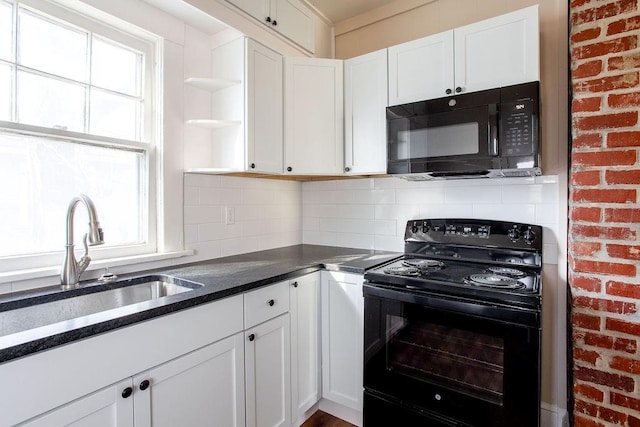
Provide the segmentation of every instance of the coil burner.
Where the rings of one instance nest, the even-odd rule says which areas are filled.
[[[383,270],[385,273],[395,275],[411,277],[415,277],[420,276],[420,271],[417,267],[407,266],[389,266]]]
[[[521,278],[526,276],[527,274],[520,270],[514,268],[495,266],[491,266],[486,269],[488,273],[502,276],[506,276],[514,278]]]
[[[465,283],[472,285],[513,290],[517,289],[521,289],[525,287],[525,284],[511,277],[494,274],[473,274],[464,278]]]
[[[423,273],[441,270],[441,269],[445,268],[445,264],[440,261],[428,259],[407,259],[402,262],[406,266],[413,267],[417,268]]]

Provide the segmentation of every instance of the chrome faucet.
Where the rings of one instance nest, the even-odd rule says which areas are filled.
[[[92,200],[84,194],[80,194],[72,199],[68,207],[66,221],[66,237],[65,254],[60,274],[62,289],[72,289],[78,287],[80,275],[83,273],[90,263],[91,259],[88,255],[88,246],[100,245],[104,243],[103,236],[103,232],[99,225],[96,209]],[[76,261],[74,251],[73,219],[76,206],[79,202],[83,202],[88,212],[89,218],[89,233],[84,235],[83,240],[84,250],[84,254],[79,261]]]

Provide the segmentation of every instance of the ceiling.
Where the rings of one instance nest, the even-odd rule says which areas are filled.
[[[335,24],[336,23],[382,6],[383,6],[396,0],[307,0],[308,3],[312,5],[321,12]]]

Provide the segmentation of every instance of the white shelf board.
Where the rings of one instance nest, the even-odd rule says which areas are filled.
[[[241,84],[241,80],[231,80],[215,78],[206,78],[192,77],[185,80],[185,84],[209,91],[214,92],[227,88],[232,86]]]
[[[202,127],[211,129],[215,129],[239,125],[243,122],[239,121],[225,120],[203,119],[193,119],[185,121],[187,124]]]
[[[190,168],[183,171],[186,173],[209,174],[219,174],[232,173],[245,172],[239,169],[223,168]]]

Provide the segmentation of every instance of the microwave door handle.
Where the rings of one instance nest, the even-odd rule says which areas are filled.
[[[489,155],[494,157],[499,155],[498,154],[498,113],[496,110],[495,104],[490,110],[489,119]]]

